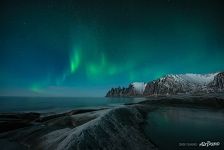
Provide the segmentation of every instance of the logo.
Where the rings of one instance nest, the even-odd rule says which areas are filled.
[[[205,142],[201,142],[199,145],[200,148],[200,146],[204,147],[208,147],[211,146],[211,147],[215,146],[219,146],[220,144],[220,142],[214,142],[209,141]]]

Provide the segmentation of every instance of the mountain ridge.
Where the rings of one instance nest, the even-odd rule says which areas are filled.
[[[163,95],[171,95],[184,94],[205,93],[211,93],[224,92],[224,72],[217,72],[219,73],[199,74],[188,73],[186,74],[169,74],[162,77],[158,79],[151,81],[147,83],[141,82],[134,82],[130,84],[127,88],[124,87],[112,88],[107,92],[106,97],[129,97],[142,96]]]

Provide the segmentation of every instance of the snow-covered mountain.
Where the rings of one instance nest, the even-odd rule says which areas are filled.
[[[184,74],[170,74],[156,80],[151,81],[146,84],[143,82],[134,82],[130,84],[128,88],[113,88],[107,93],[106,97],[138,96],[162,95],[173,95],[178,94],[199,93],[203,93],[220,92],[224,91],[224,74],[222,71],[221,73],[203,74],[194,74],[190,73]]]
[[[190,74],[166,75],[166,76],[148,83],[145,89],[144,94],[145,95],[157,95],[155,94],[162,95],[166,95],[183,93],[187,94],[188,93],[192,93],[203,92],[207,93],[211,92],[212,88],[208,88],[208,84],[211,83],[214,79],[214,77],[219,73],[214,73],[212,74]]]
[[[127,88],[123,87],[124,88],[119,87],[117,88],[113,88],[109,91],[108,92],[106,96],[109,97],[119,97],[134,96],[138,96],[143,95],[143,94],[145,90],[145,86],[146,88],[147,84],[143,82],[134,82],[130,84]]]

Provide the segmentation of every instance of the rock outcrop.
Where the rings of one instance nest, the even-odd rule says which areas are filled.
[[[106,95],[106,97],[120,97],[135,96],[141,96],[143,93],[145,89],[146,85],[144,82],[133,82],[135,83],[131,83],[127,88],[123,87],[123,88],[120,87],[116,88],[112,88]]]
[[[117,107],[119,108],[112,109],[107,112],[103,114],[99,117],[82,125],[72,129],[64,129],[55,131],[43,136],[41,140],[40,148],[48,149],[65,150],[77,149],[86,150],[96,150],[100,149],[115,150],[127,150],[125,149],[134,150],[140,150],[144,149],[146,150],[157,149],[145,136],[142,131],[141,125],[144,121],[142,113],[137,109],[133,107]]]
[[[60,115],[47,116],[40,120],[34,120],[32,125],[23,128],[19,128],[15,130],[11,130],[0,134],[0,141],[1,149],[24,150],[71,150],[98,150],[102,149],[111,150],[127,150],[125,149],[134,150],[152,150],[157,149],[156,147],[145,134],[143,127],[146,117],[147,113],[152,109],[144,105],[134,105],[132,106],[122,106],[114,108],[100,109],[96,109],[96,111],[90,111],[85,112],[83,111],[77,114],[77,110],[60,114]]]

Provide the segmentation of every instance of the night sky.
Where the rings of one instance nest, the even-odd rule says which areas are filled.
[[[208,73],[222,71],[224,70],[224,5],[223,0],[106,0],[1,0],[0,7],[0,95],[23,96],[104,96],[110,87],[127,86],[130,82],[139,81],[147,82],[170,73]]]

